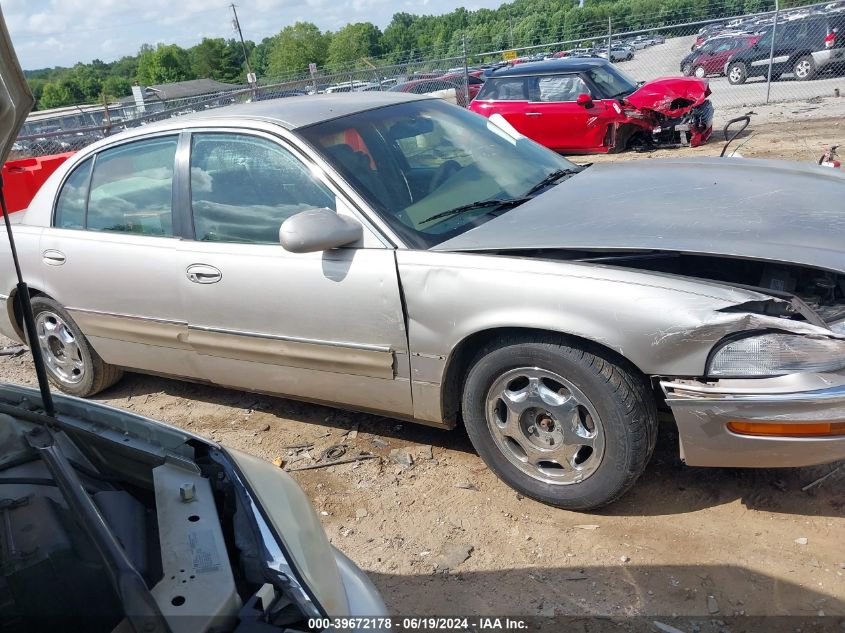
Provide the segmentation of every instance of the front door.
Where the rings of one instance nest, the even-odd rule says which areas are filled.
[[[44,291],[65,307],[102,358],[108,363],[131,368],[191,377],[189,349],[183,340],[187,330],[178,293],[176,255],[178,229],[174,230],[173,212],[174,166],[179,134],[166,134],[106,148],[74,167],[63,183],[56,204],[52,226],[43,231],[40,243]]]
[[[206,379],[222,385],[390,413],[411,414],[411,406],[407,341],[393,250],[369,239],[351,247],[304,254],[289,253],[279,244],[279,229],[284,220],[307,208],[322,207],[348,213],[342,198],[317,175],[316,169],[297,158],[280,139],[251,132],[192,132],[190,144],[190,191],[188,199],[196,239],[180,244],[180,291],[188,321],[188,342],[196,354],[197,369]]]

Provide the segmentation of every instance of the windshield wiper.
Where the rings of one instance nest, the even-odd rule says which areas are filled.
[[[502,207],[512,207],[523,203],[529,200],[529,196],[518,198],[511,198],[482,200],[467,204],[440,212],[421,221],[420,224],[427,223],[439,219],[448,217],[469,211],[491,207],[501,208]]]
[[[585,168],[581,167],[579,168],[574,168],[560,169],[553,171],[532,187],[525,193],[525,196],[530,196],[534,194],[565,176],[573,175],[583,170]]]

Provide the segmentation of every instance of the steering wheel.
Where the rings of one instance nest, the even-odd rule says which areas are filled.
[[[447,160],[438,167],[431,181],[429,189],[429,193],[433,192],[437,189],[456,173],[462,169],[461,165],[456,160]]]

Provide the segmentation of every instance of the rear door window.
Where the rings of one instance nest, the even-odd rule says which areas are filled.
[[[481,100],[510,101],[524,101],[528,99],[526,92],[524,78],[520,77],[498,78],[492,78],[487,80],[481,92],[477,98]]]
[[[93,171],[88,203],[86,228],[90,230],[140,234],[158,236],[172,236],[172,188],[175,156],[178,139],[176,135],[133,142],[103,151],[97,155]]]
[[[64,182],[56,204],[54,219],[54,226],[59,228],[78,229],[83,229],[85,221],[85,212],[91,167],[93,160],[89,158],[76,167],[69,177]]]

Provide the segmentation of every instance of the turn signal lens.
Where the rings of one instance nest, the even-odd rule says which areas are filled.
[[[841,435],[845,435],[845,422],[822,422],[800,423],[781,423],[730,421],[726,427],[731,431],[741,435],[764,436],[793,437],[817,437]]]

